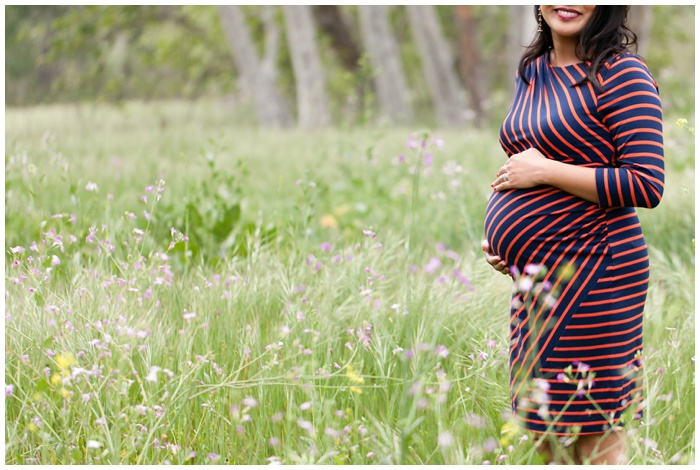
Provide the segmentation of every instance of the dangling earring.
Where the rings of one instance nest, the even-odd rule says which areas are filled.
[[[541,7],[539,7],[538,10],[538,33],[539,33],[543,32],[542,25],[542,16]]]

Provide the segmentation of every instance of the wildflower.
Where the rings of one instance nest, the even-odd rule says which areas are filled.
[[[547,391],[550,389],[550,385],[548,381],[544,379],[540,378],[536,378],[534,381],[537,388],[543,391]]]
[[[20,246],[15,246],[17,247],[12,247],[11,250],[12,254],[22,253],[26,251],[24,247]]]
[[[433,274],[436,270],[440,268],[441,264],[441,262],[438,258],[432,257],[427,264],[424,269],[426,273],[431,274]]]
[[[337,227],[338,223],[336,219],[333,215],[328,214],[321,216],[321,219],[320,224],[322,228],[333,228]]]
[[[98,190],[98,188],[97,184],[89,181],[86,185],[85,188],[85,190],[93,192]]]
[[[374,238],[376,237],[376,233],[375,233],[371,230],[362,230],[362,231],[364,235],[369,237]]]
[[[483,447],[484,451],[489,453],[492,452],[498,448],[498,443],[496,439],[492,437],[490,437],[484,442]]]
[[[310,422],[302,419],[302,418],[298,418],[300,419],[297,419],[297,425],[303,429],[309,432],[313,430],[313,424]]]
[[[53,266],[59,265],[61,262],[59,258],[55,255],[52,255],[51,264]]]
[[[506,446],[517,436],[518,432],[517,424],[515,423],[514,419],[511,419],[502,425],[500,433],[501,437],[500,442],[501,446]]]
[[[196,313],[194,312],[190,312],[184,311],[183,318],[184,319],[188,321],[196,317]]]
[[[537,275],[540,271],[541,270],[541,266],[539,265],[533,264],[529,264],[525,266],[524,270],[525,274],[533,276]]]
[[[360,395],[363,393],[362,389],[359,388],[354,386],[351,386],[349,389],[349,391],[353,393],[358,393],[356,394]]]
[[[435,351],[436,355],[445,359],[449,354],[448,348],[443,345],[440,345],[436,346]]]
[[[354,369],[350,366],[349,366],[347,370],[346,375],[351,382],[358,383],[364,383],[364,379],[360,376],[355,373]]]
[[[94,440],[88,440],[86,443],[86,447],[89,449],[98,449],[102,447],[102,443],[99,442]]]
[[[253,398],[251,397],[247,397],[242,400],[242,404],[247,407],[249,408],[253,408],[257,406],[258,406],[258,402]]]
[[[58,354],[55,358],[57,364],[61,370],[69,369],[76,364],[76,360],[72,353],[67,352],[65,353]]]
[[[374,452],[370,452],[366,454],[366,459],[370,459],[376,456],[376,453]]]
[[[208,459],[213,462],[216,461],[220,460],[220,456],[215,453],[212,452],[207,455],[207,459]]]
[[[6,390],[6,397],[8,397],[12,395],[14,391],[14,385],[10,384],[6,384],[5,386]]]
[[[519,291],[524,293],[530,291],[533,287],[533,280],[528,277],[523,277],[519,280],[518,287]]]
[[[148,374],[145,378],[146,381],[154,383],[157,382],[157,371],[158,373],[161,369],[161,368],[157,366],[151,366]]]
[[[304,411],[309,409],[311,407],[311,403],[309,402],[304,402],[299,406],[300,410]]]
[[[451,447],[454,443],[454,439],[453,435],[449,432],[446,431],[439,434],[437,439],[438,445],[438,446],[442,448],[446,448]]]
[[[326,242],[323,242],[320,247],[322,251],[332,251],[334,247],[330,243]]]
[[[280,421],[281,421],[284,416],[284,413],[282,412],[278,412],[274,414],[270,417],[272,423],[276,423]]]
[[[590,366],[589,365],[582,362],[578,362],[577,364],[575,363],[574,365],[577,365],[577,372],[584,374],[590,370]]]

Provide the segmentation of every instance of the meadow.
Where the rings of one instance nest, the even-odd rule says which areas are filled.
[[[333,129],[311,132],[255,129],[216,103],[125,103],[123,106],[53,106],[6,110],[5,159],[5,464],[540,464],[530,436],[509,430],[508,321],[511,281],[488,266],[482,256],[483,215],[493,176],[504,160],[495,129],[430,132],[386,127]],[[665,130],[667,169],[665,198],[656,210],[638,210],[650,251],[651,279],[644,324],[645,417],[628,425],[630,464],[693,463],[695,458],[694,179],[694,135],[668,115]]]

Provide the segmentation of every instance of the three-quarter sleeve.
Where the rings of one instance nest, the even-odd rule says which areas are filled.
[[[662,198],[664,187],[664,155],[662,121],[662,109],[656,84],[643,61],[637,55],[627,54],[617,58],[608,67],[604,66],[599,76],[604,90],[598,97],[597,108],[603,123],[610,131],[615,152],[612,167],[596,168],[596,185],[599,198],[599,204],[603,207],[639,207],[652,208],[657,206]]]

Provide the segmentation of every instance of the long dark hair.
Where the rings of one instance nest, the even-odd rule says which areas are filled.
[[[592,16],[582,31],[575,51],[578,59],[590,63],[586,75],[579,83],[590,81],[597,90],[603,91],[601,86],[596,76],[605,61],[615,54],[627,51],[634,45],[636,53],[637,36],[626,26],[627,16],[631,6],[617,6],[597,5],[592,12]],[[527,48],[520,61],[518,71],[521,78],[529,84],[525,76],[525,70],[529,63],[550,50],[553,46],[551,29],[546,22],[542,20],[541,25],[543,31],[536,36],[533,41]],[[539,6],[535,5],[534,10],[536,20],[539,14]]]

